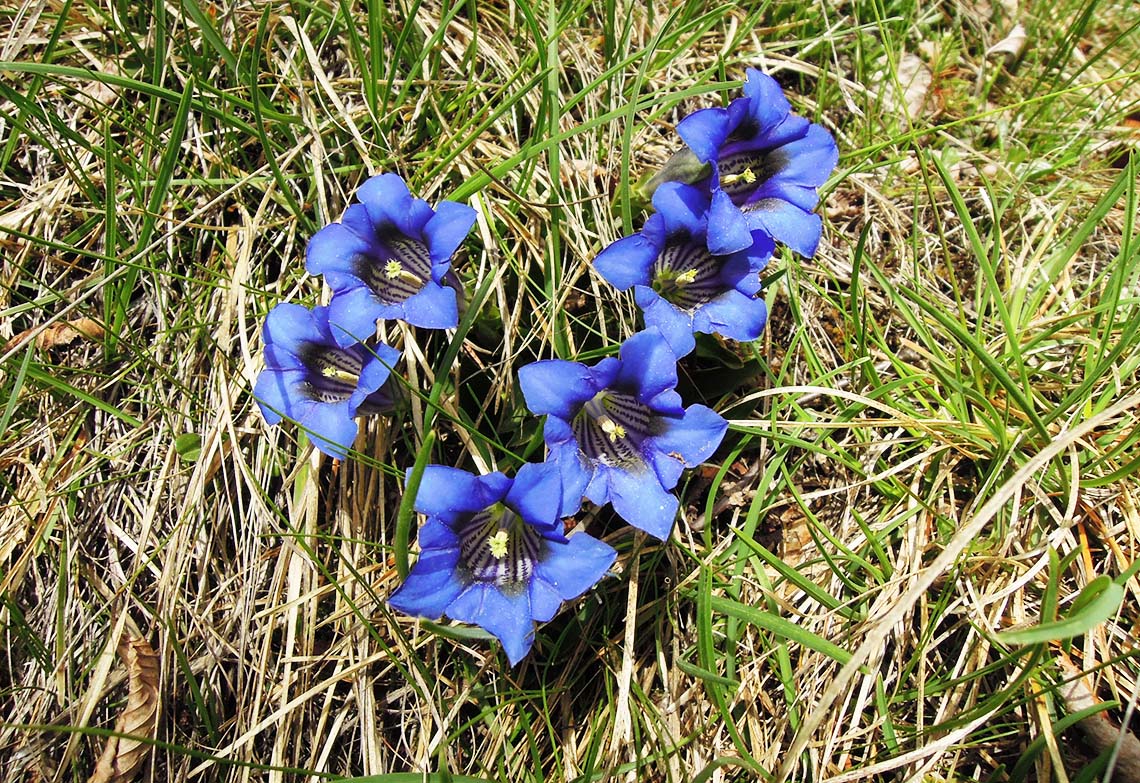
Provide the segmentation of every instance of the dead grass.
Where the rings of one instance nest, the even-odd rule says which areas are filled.
[[[750,780],[761,773],[797,780],[1070,780],[1095,754],[1071,733],[1057,735],[1062,651],[1085,673],[1113,719],[1135,729],[1138,506],[1135,433],[1137,354],[1129,343],[1140,323],[1135,221],[1124,196],[1089,221],[1137,136],[1124,120],[1140,98],[1124,75],[1140,53],[1127,2],[1107,3],[1069,46],[1078,8],[991,9],[994,28],[961,24],[981,11],[950,2],[929,10],[778,3],[755,19],[738,10],[687,6],[671,20],[641,6],[619,9],[612,39],[598,36],[605,8],[583,6],[555,21],[512,2],[458,10],[439,37],[441,6],[420,4],[411,22],[385,17],[384,51],[408,77],[367,74],[347,28],[331,10],[303,5],[264,18],[259,7],[201,8],[238,67],[228,65],[188,9],[165,7],[170,58],[148,66],[159,27],[89,3],[12,10],[0,60],[90,69],[49,74],[0,66],[3,411],[0,521],[1,769],[9,780],[86,780],[126,697],[126,677],[113,653],[125,632],[139,632],[158,651],[162,708],[149,780],[285,780],[443,770],[490,780]],[[407,414],[362,426],[358,459],[337,465],[298,445],[294,428],[265,428],[249,392],[261,364],[260,320],[276,300],[316,302],[323,292],[301,269],[306,237],[341,212],[368,173],[397,169],[430,201],[466,191],[480,218],[459,266],[471,292],[494,281],[455,368],[439,367],[446,340],[389,326],[414,391],[445,383],[436,460],[480,470],[539,456],[535,421],[521,413],[513,372],[533,357],[595,355],[637,327],[636,311],[588,268],[598,249],[632,227],[627,184],[674,151],[673,123],[688,111],[723,99],[713,81],[739,78],[744,63],[766,66],[791,90],[797,108],[835,131],[845,158],[825,201],[825,241],[816,259],[773,262],[770,328],[757,348],[726,347],[752,378],[732,396],[710,391],[726,370],[707,356],[685,362],[691,393],[704,393],[737,424],[734,444],[690,479],[685,512],[668,546],[636,538],[602,511],[580,521],[620,550],[618,573],[543,629],[529,662],[511,671],[491,642],[393,615],[384,602],[398,582],[392,544],[403,475],[424,439],[425,402],[414,394]],[[1021,648],[1002,644],[1000,632],[1074,614],[1075,597],[1100,574],[1119,579],[1126,596],[1112,617],[1062,642]],[[930,100],[911,118],[888,110],[881,75],[925,43],[937,43]],[[983,54],[1013,17],[1030,28],[1030,51],[1013,72],[1000,72]],[[785,636],[726,607],[741,606],[791,621],[804,637]],[[105,331],[50,345],[44,337],[82,318]],[[257,76],[265,141],[251,135],[250,78]],[[184,136],[172,140],[181,90],[195,78]],[[982,358],[990,355],[1031,401],[1027,411]],[[998,251],[991,269],[971,252],[969,228]],[[827,639],[852,656],[846,663],[805,643]],[[114,76],[174,90],[151,98]],[[367,81],[400,102],[370,107]]]

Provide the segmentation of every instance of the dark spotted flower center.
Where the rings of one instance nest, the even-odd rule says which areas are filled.
[[[726,192],[737,206],[745,205],[762,185],[782,170],[787,164],[787,156],[779,147],[772,149],[746,149],[723,153],[718,162],[721,189]]]
[[[335,403],[346,401],[355,391],[359,383],[359,377],[363,364],[362,358],[358,353],[321,344],[309,343],[302,351],[300,357],[307,371],[305,378],[307,397],[318,402]]]
[[[368,285],[376,298],[384,305],[400,304],[421,291],[431,277],[432,268],[429,250],[425,244],[396,231],[389,231],[378,236],[372,254],[357,256],[357,276]]]
[[[580,451],[589,459],[609,466],[631,468],[643,463],[640,446],[643,440],[653,433],[655,422],[653,412],[631,395],[604,389],[587,402],[571,423]]]
[[[528,583],[543,552],[544,541],[541,535],[513,512],[500,503],[473,515],[458,528],[460,544],[460,565],[476,581],[493,583],[498,588],[521,588]]]
[[[711,254],[703,242],[695,242],[689,237],[668,240],[652,269],[652,287],[665,299],[682,309],[691,310],[707,303],[724,291],[727,287],[720,279],[720,274],[725,258]]]

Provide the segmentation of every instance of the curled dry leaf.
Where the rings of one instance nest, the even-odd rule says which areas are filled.
[[[1017,62],[1023,55],[1028,43],[1027,30],[1018,22],[1006,37],[986,50],[986,57],[1002,56],[1008,66]]]
[[[897,68],[897,79],[898,89],[894,90],[892,98],[897,110],[905,111],[907,116],[913,118],[918,118],[927,102],[927,98],[933,79],[931,70],[920,57],[912,53],[904,53],[899,61]]]
[[[1081,719],[1077,725],[1096,755],[1117,748],[1117,755],[1111,779],[1112,783],[1140,783],[1140,740],[1129,729],[1115,726],[1102,711]],[[1068,679],[1062,685],[1060,691],[1071,714],[1096,706],[1100,702],[1079,669],[1068,658],[1060,657],[1059,662]]]
[[[72,321],[63,321],[54,323],[41,330],[35,337],[36,346],[45,350],[67,345],[81,337],[91,340],[96,340],[103,336],[104,330],[100,323],[90,318],[83,317]],[[34,328],[25,330],[8,341],[3,347],[4,353],[24,341],[30,333],[34,331]]]
[[[155,736],[159,712],[159,657],[144,638],[128,635],[119,645],[118,652],[127,670],[129,688],[127,704],[116,721],[115,729],[117,733],[150,738]],[[124,737],[110,737],[88,783],[127,783],[134,778],[151,750],[151,746],[141,741]]]

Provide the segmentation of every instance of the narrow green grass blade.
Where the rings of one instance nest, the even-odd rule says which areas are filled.
[[[769,631],[778,636],[825,655],[842,664],[848,663],[852,655],[837,645],[810,632],[784,618],[769,612],[716,596],[711,596],[710,609],[739,618],[753,625]]]
[[[1072,611],[1062,620],[1042,623],[1032,628],[998,633],[995,638],[1005,645],[1020,646],[1039,644],[1069,638],[1083,634],[1114,616],[1123,602],[1125,591],[1123,587],[1102,574],[1091,582],[1081,591]]]
[[[398,509],[393,544],[394,554],[397,570],[402,580],[409,574],[409,554],[410,532],[415,513],[414,504],[424,472],[432,457],[432,447],[435,441],[435,431],[428,429],[426,433],[422,445],[417,453],[414,465],[407,477],[402,498]]]

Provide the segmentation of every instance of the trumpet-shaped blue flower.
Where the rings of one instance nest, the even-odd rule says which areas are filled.
[[[392,399],[382,388],[400,354],[396,349],[381,343],[370,349],[361,343],[344,348],[336,342],[329,324],[329,307],[317,307],[312,310],[296,304],[283,303],[270,310],[263,328],[265,368],[258,378],[253,392],[265,419],[272,426],[288,416],[308,431],[318,449],[333,457],[344,458],[356,435],[358,427],[355,417],[359,414],[379,412],[389,407]]]
[[[685,468],[695,467],[714,453],[727,428],[727,421],[703,404],[683,408],[675,387],[677,382],[676,357],[661,333],[652,327],[625,340],[617,357],[606,358],[593,366],[562,360],[544,360],[520,368],[520,385],[528,408],[537,415],[546,415],[544,434],[549,451],[548,461],[557,465],[562,475],[564,507],[576,509],[583,494],[598,505],[610,502],[617,514],[632,525],[662,539],[668,538],[679,504],[672,492]]]
[[[712,193],[709,236],[723,230],[733,234],[740,234],[741,210],[748,229],[760,229],[804,256],[813,256],[821,235],[821,220],[813,212],[818,200],[817,188],[825,183],[838,161],[837,146],[829,131],[794,114],[777,81],[755,69],[748,69],[742,98],[734,99],[727,108],[710,108],[694,112],[677,123],[677,132],[701,162],[712,163],[712,172],[706,184]]]
[[[707,245],[709,197],[696,188],[674,182],[661,185],[652,196],[656,212],[648,218],[642,231],[614,242],[600,253],[593,262],[595,269],[620,291],[634,286],[636,301],[643,311],[646,325],[660,330],[678,358],[687,354],[695,347],[694,332],[715,333],[746,342],[758,338],[765,324],[767,312],[764,301],[758,297],[760,289],[759,274],[771,256],[775,245],[765,232],[758,230],[746,233],[747,246],[729,245],[725,253],[713,253]]]
[[[558,514],[563,504],[559,472],[554,466],[545,463],[524,465],[513,480],[498,471],[478,477],[459,469],[435,465],[426,467],[413,507],[428,518],[419,530],[420,556],[404,583],[388,600],[391,606],[407,614],[434,619],[444,616],[480,626],[500,640],[513,666],[531,650],[536,622],[550,621],[563,601],[572,600],[591,588],[609,569],[617,555],[611,547],[581,532],[565,538]]]
[[[360,203],[347,207],[341,222],[327,225],[311,238],[307,248],[306,267],[310,273],[323,275],[335,294],[329,306],[336,341],[343,347],[373,336],[377,320],[399,318],[411,324],[431,328],[453,328],[459,323],[455,290],[442,284],[452,257],[474,223],[475,213],[469,206],[443,200],[435,209],[419,198],[412,197],[401,177],[390,173],[369,178],[356,193]]]

